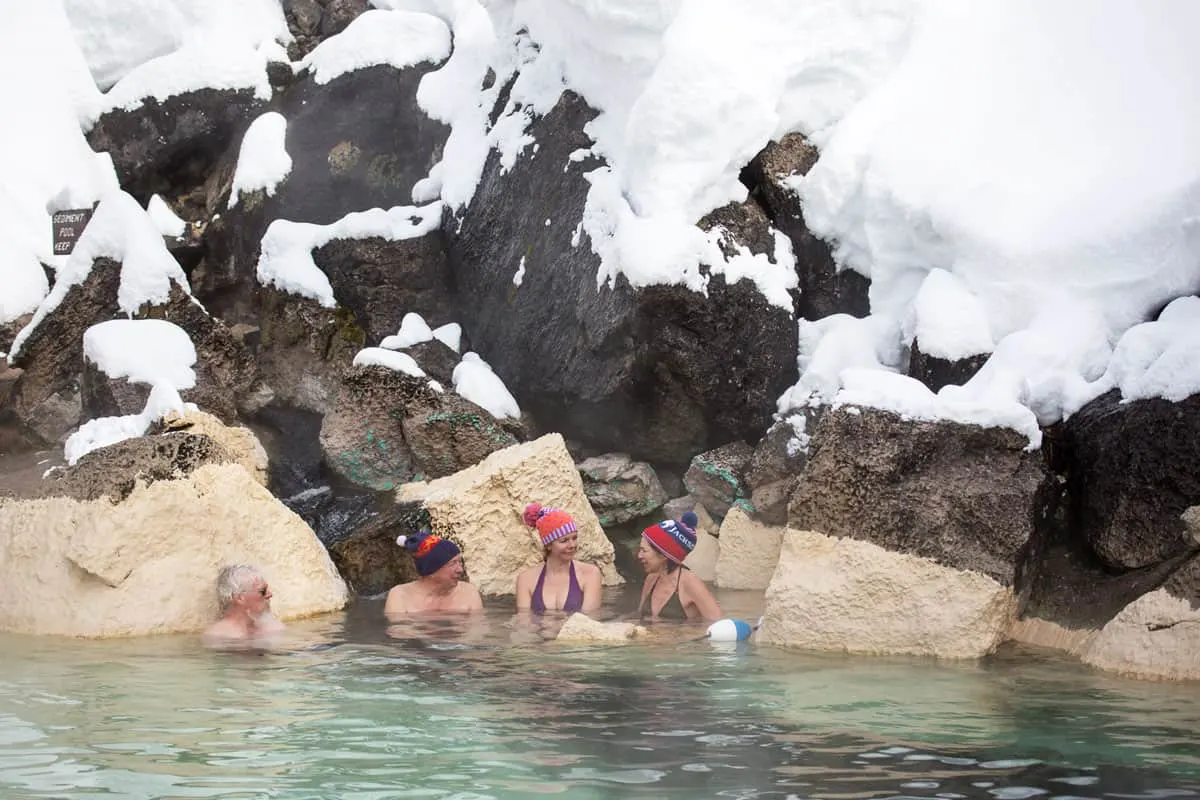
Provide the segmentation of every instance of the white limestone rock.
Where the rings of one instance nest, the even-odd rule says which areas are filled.
[[[648,629],[630,622],[613,621],[605,622],[595,620],[582,613],[576,613],[571,615],[561,627],[555,640],[567,642],[609,642],[624,643],[649,635]]]
[[[766,525],[755,521],[741,508],[733,506],[722,523],[720,531],[721,551],[716,567],[716,584],[722,588],[754,590],[766,590],[778,564],[784,528]]]
[[[87,637],[113,637],[201,630],[217,618],[215,579],[222,566],[246,562],[262,567],[274,592],[273,611],[284,621],[336,610],[347,603],[347,589],[325,550],[310,528],[237,463],[205,465],[182,479],[140,484],[117,505],[107,498],[86,502],[65,498],[26,500],[0,499],[0,631]]]
[[[1016,602],[1011,590],[983,574],[947,568],[927,559],[891,552],[868,542],[830,537],[820,533],[787,529],[784,534],[778,566],[767,589],[764,619],[758,634],[759,642],[816,650],[872,654],[927,655],[954,659],[977,658],[990,653],[1003,639],[1015,614]]]
[[[1127,606],[1092,638],[1079,654],[1082,660],[1093,667],[1134,677],[1185,680],[1200,679],[1200,610],[1193,609],[1188,600],[1171,596],[1166,590],[1159,589],[1142,596]]]

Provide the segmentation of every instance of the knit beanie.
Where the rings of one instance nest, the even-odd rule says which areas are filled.
[[[397,538],[397,544],[408,550],[413,557],[418,573],[423,577],[434,573],[455,557],[461,554],[461,550],[457,545],[449,540],[428,532],[422,531],[408,537],[403,535]]]
[[[697,540],[696,527],[699,518],[691,511],[684,513],[679,521],[673,520],[665,520],[643,530],[642,535],[651,546],[675,564],[682,564],[687,555],[695,548]]]
[[[553,541],[578,532],[576,521],[566,512],[555,508],[543,507],[536,503],[526,505],[523,515],[525,524],[536,529],[543,546],[549,546]]]

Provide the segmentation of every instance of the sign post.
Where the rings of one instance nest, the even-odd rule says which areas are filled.
[[[92,216],[93,212],[92,208],[84,209],[70,209],[55,212],[52,216],[53,238],[53,254],[58,255],[68,255],[72,252],[75,245]]]

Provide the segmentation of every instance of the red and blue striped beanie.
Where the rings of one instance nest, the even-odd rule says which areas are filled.
[[[665,520],[643,530],[642,535],[652,547],[675,564],[682,564],[688,555],[696,547],[697,537],[695,528],[699,520],[694,513],[689,511],[682,515],[681,520]]]

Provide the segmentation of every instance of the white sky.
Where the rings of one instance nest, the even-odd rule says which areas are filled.
[[[1177,300],[1159,322],[1145,323],[1149,313],[1200,288],[1200,53],[1185,33],[1200,29],[1200,5],[1169,0],[834,0],[682,3],[672,0],[375,0],[378,9],[320,47],[306,62],[321,78],[370,64],[430,61],[449,60],[423,79],[417,99],[429,114],[452,125],[442,160],[415,189],[412,208],[363,210],[326,227],[274,221],[263,242],[259,280],[332,306],[337,301],[310,250],[337,236],[420,236],[440,225],[442,209],[468,206],[489,151],[498,150],[505,165],[538,148],[527,126],[569,86],[602,112],[587,129],[609,166],[593,171],[583,219],[550,221],[587,234],[601,261],[597,285],[623,275],[635,286],[672,281],[705,292],[707,270],[753,281],[769,302],[787,309],[796,280],[790,244],[779,236],[773,260],[743,252],[729,259],[692,223],[712,207],[746,197],[737,172],[767,141],[788,131],[803,131],[822,147],[822,158],[806,178],[790,178],[814,230],[834,242],[839,263],[871,277],[871,317],[800,324],[802,379],[779,400],[782,414],[814,401],[876,405],[912,414],[1010,426],[1030,434],[1114,385],[1129,397],[1184,397],[1200,388],[1200,316],[1192,300]],[[91,262],[50,255],[49,209],[102,203],[77,253],[126,257],[120,302],[127,313],[184,278],[157,242],[158,225],[115,187],[110,161],[89,151],[81,133],[100,110],[203,86],[248,87],[268,97],[265,62],[282,56],[287,33],[276,0],[47,0],[15,5],[0,37],[0,65],[23,79],[0,84],[6,119],[0,135],[0,322],[53,309],[65,289],[48,293],[39,260],[60,269],[60,287],[81,280]],[[914,335],[927,353],[949,358],[992,353],[976,380],[935,394],[895,376]],[[247,143],[237,167],[242,188],[272,187],[285,176],[282,120],[269,120]],[[506,77],[521,69],[498,125],[488,132],[485,117]],[[466,355],[456,385],[487,385],[495,373]],[[489,67],[498,76],[489,90],[478,89]]]

